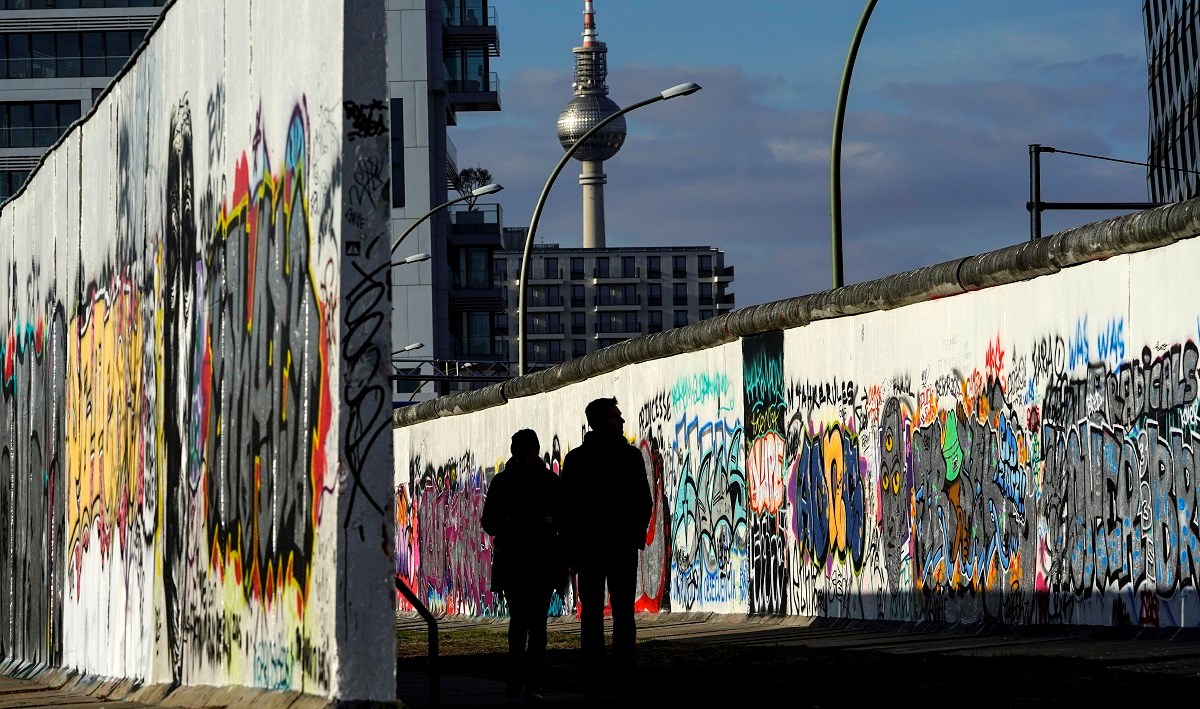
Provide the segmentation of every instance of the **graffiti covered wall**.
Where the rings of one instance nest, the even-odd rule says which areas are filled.
[[[626,417],[626,435],[643,450],[657,502],[650,543],[642,557],[638,609],[969,623],[1200,626],[1197,584],[1200,430],[1197,371],[1200,313],[1193,305],[1199,289],[1182,264],[1200,262],[1200,240],[1185,238],[1171,245],[1080,263],[1057,273],[954,295],[741,336],[731,343],[627,365],[557,389],[512,397],[498,405],[396,419],[397,568],[432,605],[450,613],[503,613],[485,587],[490,540],[477,525],[488,483],[505,458],[508,437],[517,427],[534,427],[553,462],[581,440],[586,402],[600,395],[617,395]]]
[[[388,424],[367,398],[346,393],[387,389],[386,366],[369,352],[389,348],[389,297],[371,288],[387,270],[386,233],[362,230],[387,218],[386,187],[352,195],[342,189],[348,176],[386,160],[386,132],[363,134],[361,109],[385,97],[381,0],[354,0],[354,22],[343,3],[266,0],[179,0],[169,4],[142,48],[94,107],[47,155],[23,192],[0,210],[0,256],[6,273],[0,418],[0,544],[6,561],[0,570],[0,659],[157,683],[253,686],[368,699],[391,697],[391,662],[355,657],[348,638],[365,620],[344,607],[391,604],[390,554],[378,541],[392,538]],[[357,498],[338,474],[354,463]],[[370,300],[345,297],[365,289],[377,294]],[[341,530],[350,515],[356,519],[353,535]],[[362,502],[371,495],[385,500],[372,508]],[[363,33],[361,17],[376,25]]]

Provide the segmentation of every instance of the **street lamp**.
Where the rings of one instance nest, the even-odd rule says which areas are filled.
[[[432,257],[428,252],[421,252],[397,261],[392,262],[392,266],[402,265],[416,263],[428,260]]]
[[[845,108],[851,75],[859,46],[866,27],[877,0],[869,0],[860,18],[848,55],[841,81],[835,112],[830,165],[831,210],[831,248],[833,287],[837,288],[843,285],[840,167],[842,135]]]
[[[617,118],[643,106],[681,96],[687,96],[701,89],[698,84],[688,82],[671,87],[654,96],[632,104],[606,116],[577,138],[566,151],[548,178],[537,201],[526,237],[523,251],[519,284],[518,319],[518,375],[525,375],[525,356],[526,285],[529,269],[529,260],[540,215],[553,182],[579,147],[606,125]]]
[[[409,226],[391,246],[391,253],[394,253],[401,242],[420,224],[437,212],[456,203],[486,195],[497,193],[503,189],[501,185],[492,183],[478,188],[467,194],[448,201],[433,208],[426,213]]]
[[[414,342],[392,353],[393,357],[408,352],[422,348],[425,346],[423,342]]]

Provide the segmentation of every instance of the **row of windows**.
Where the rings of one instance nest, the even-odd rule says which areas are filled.
[[[562,362],[566,359],[564,355],[567,347],[563,340],[548,340],[538,341],[527,342],[529,359],[533,362],[546,363]],[[588,354],[588,340],[584,339],[568,339],[571,359]],[[629,338],[617,337],[619,338],[600,338],[595,341],[597,349],[609,346],[623,341]],[[501,342],[497,353],[503,355],[507,353],[506,343]]]
[[[13,33],[0,35],[0,75],[0,79],[26,79],[92,77],[107,77],[116,75],[146,35],[143,31],[106,31],[100,32]]]
[[[0,147],[44,147],[52,145],[72,123],[81,117],[81,104],[77,101],[50,101],[48,102],[8,102],[0,103]]]
[[[591,276],[599,278],[638,278],[642,276],[641,271],[636,265],[636,259],[632,256],[612,257],[602,256],[596,258]],[[562,278],[560,259],[556,257],[542,257],[541,262],[541,278],[554,279]],[[662,256],[647,256],[646,261],[646,278],[662,278]],[[672,275],[677,278],[686,277],[688,270],[688,256],[675,254],[672,258]],[[586,278],[584,257],[570,257],[569,262],[571,280],[580,280]],[[697,273],[703,277],[713,275],[713,256],[709,254],[697,255]],[[502,261],[497,261],[497,270],[504,273],[502,280],[507,280],[507,264]]]
[[[643,331],[642,323],[639,312],[613,312],[600,314],[592,328],[593,333],[630,333]],[[528,323],[528,334],[567,334],[568,330],[560,313],[531,314]],[[570,319],[569,335],[589,335],[587,319],[584,313],[573,313]],[[660,332],[663,328],[665,312],[658,310],[654,310],[647,313],[646,329],[650,332]],[[495,334],[499,336],[509,336],[509,320],[506,313],[497,313],[496,318]],[[689,324],[689,314],[687,310],[674,310],[673,315],[673,327],[681,327]],[[699,320],[711,319],[714,315],[714,311],[710,309],[699,310]]]
[[[570,308],[583,308],[593,306],[640,306],[642,301],[637,284],[625,284],[598,288],[591,303],[586,302],[584,285],[570,285]],[[531,307],[557,307],[565,304],[561,286],[553,285],[531,286],[529,297]],[[650,306],[663,305],[662,283],[646,283],[645,287],[646,293],[646,304]],[[698,302],[702,305],[715,305],[714,286],[711,282],[698,283]],[[685,305],[689,303],[688,283],[673,283],[672,294],[672,305]]]
[[[4,10],[51,9],[105,8],[148,7],[163,7],[168,0],[2,0]]]

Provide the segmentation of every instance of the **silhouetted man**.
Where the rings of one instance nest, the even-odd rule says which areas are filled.
[[[590,429],[581,445],[568,452],[562,467],[563,499],[563,526],[571,568],[578,574],[578,598],[581,605],[581,646],[587,694],[595,695],[602,686],[621,687],[622,674],[632,674],[635,668],[636,627],[634,613],[639,550],[644,548],[653,505],[644,460],[639,450],[624,438],[624,420],[615,398],[598,398],[587,405],[585,413]],[[603,621],[606,583],[613,620],[612,647],[614,677],[604,677],[605,645]]]
[[[481,517],[481,525],[485,532],[495,537],[491,589],[503,593],[509,612],[508,697],[518,698],[524,685],[527,700],[542,702],[541,686],[547,639],[548,612],[554,591],[566,587],[566,565],[561,553],[557,519],[560,501],[560,479],[539,456],[540,446],[536,433],[530,429],[522,429],[512,436],[510,449],[512,457],[490,483]]]

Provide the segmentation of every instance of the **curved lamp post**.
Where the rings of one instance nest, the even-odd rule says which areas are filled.
[[[448,201],[433,208],[411,224],[391,246],[391,253],[395,253],[398,246],[415,228],[437,212],[456,203],[486,195],[497,193],[503,189],[501,185],[492,183],[478,188],[467,194]]]
[[[840,165],[841,157],[841,148],[844,114],[850,80],[856,56],[867,23],[878,0],[869,0],[860,18],[848,55],[840,86],[835,112],[830,167],[831,207],[831,240],[833,287],[837,288],[843,285]]]
[[[566,151],[548,178],[537,201],[526,237],[522,256],[519,286],[518,317],[518,375],[524,375],[526,358],[525,349],[526,283],[529,270],[529,260],[540,215],[552,185],[555,179],[578,148],[611,121],[636,109],[652,103],[694,93],[702,88],[697,84],[688,82],[667,89],[656,95],[625,107],[605,117],[580,136]]]

